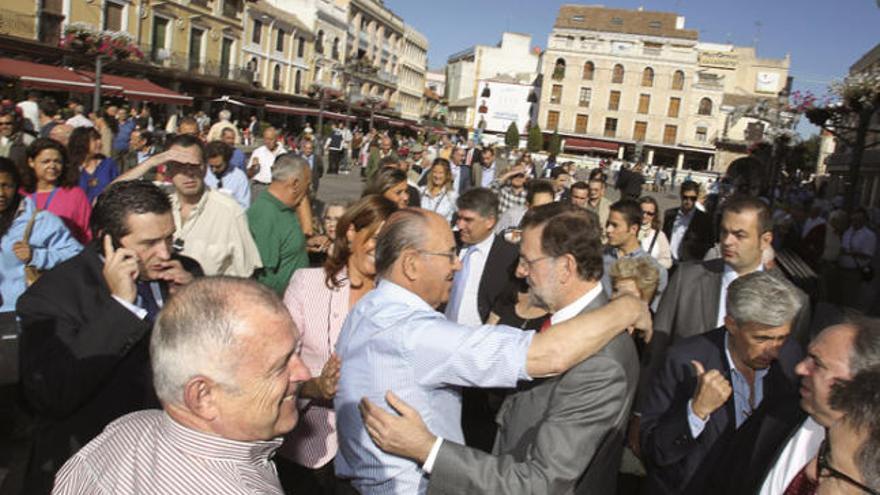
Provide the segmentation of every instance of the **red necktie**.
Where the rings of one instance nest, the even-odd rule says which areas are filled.
[[[818,482],[808,478],[806,471],[810,463],[808,463],[796,476],[790,483],[782,495],[811,495],[815,494],[818,487]]]
[[[552,325],[551,321],[552,315],[547,315],[546,319],[544,321],[541,326],[539,330],[539,333],[545,331],[551,327]]]

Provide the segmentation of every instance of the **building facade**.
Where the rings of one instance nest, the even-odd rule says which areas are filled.
[[[255,2],[249,2],[245,12],[243,47],[242,53],[245,58],[245,67],[252,72],[253,81],[261,87],[273,91],[298,95],[305,95],[312,80],[309,61],[314,49],[314,36],[312,31],[299,17],[267,0],[259,0]]]
[[[452,55],[447,59],[446,76],[446,95],[449,107],[449,125],[472,130],[480,128],[481,114],[480,109],[486,107],[481,98],[487,81],[496,81],[506,84],[512,83],[519,86],[530,86],[537,79],[540,57],[531,47],[531,36],[525,34],[504,32],[500,42],[495,46],[476,45]]]
[[[392,105],[398,108],[402,118],[418,121],[423,117],[425,109],[425,96],[424,92],[427,69],[427,55],[428,43],[425,37],[409,25],[405,25],[403,45],[399,70],[397,98],[392,100]]]
[[[538,123],[545,133],[557,132],[564,137],[566,150],[595,152],[647,163],[681,168],[717,170],[715,142],[722,138],[726,118],[722,109],[727,94],[755,95],[764,92],[775,96],[786,84],[788,61],[765,63],[741,49],[727,45],[700,44],[697,30],[685,29],[685,18],[671,13],[567,5],[560,9],[543,58],[542,70],[543,76]],[[762,65],[773,65],[773,70],[760,71]],[[766,79],[757,84],[758,74]]]

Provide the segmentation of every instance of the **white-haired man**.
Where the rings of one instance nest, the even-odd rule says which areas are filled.
[[[298,419],[296,401],[300,385],[311,376],[295,351],[300,337],[289,313],[277,296],[256,282],[243,279],[221,277],[197,281],[180,291],[164,308],[152,333],[150,350],[155,389],[164,409],[141,410],[118,419],[68,461],[56,477],[54,494],[167,493],[250,493],[283,494],[271,457],[282,442],[282,436],[294,427]]]
[[[235,134],[235,139],[234,143],[237,145],[241,143],[240,133],[236,125],[231,122],[231,112],[228,110],[221,110],[218,115],[219,120],[212,125],[209,130],[207,136],[206,141],[209,142],[216,140],[220,140],[222,138],[222,134],[225,129],[231,129]]]

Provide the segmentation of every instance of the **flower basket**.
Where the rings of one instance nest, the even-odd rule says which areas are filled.
[[[64,35],[59,43],[60,47],[70,49],[94,57],[101,56],[113,60],[141,60],[145,55],[134,42],[128,33],[112,31],[97,31],[90,24],[80,23],[72,23],[65,28]]]

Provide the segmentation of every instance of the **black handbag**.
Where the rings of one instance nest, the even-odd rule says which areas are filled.
[[[19,331],[17,322],[15,312],[2,312],[0,315],[0,385],[8,385],[17,384],[19,380]]]

